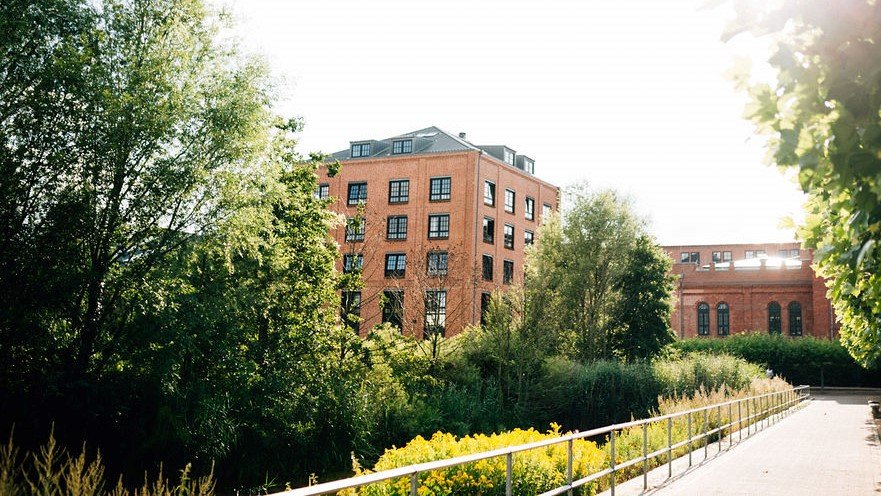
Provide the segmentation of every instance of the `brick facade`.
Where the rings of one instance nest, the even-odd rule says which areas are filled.
[[[774,324],[770,316],[774,302],[779,305],[779,329],[782,334],[788,336],[802,335],[829,338],[836,338],[838,330],[823,280],[815,275],[811,267],[812,254],[810,250],[801,249],[798,243],[762,244],[665,246],[666,250],[674,261],[672,272],[677,276],[674,312],[670,324],[679,337],[694,337],[699,335],[699,307],[703,304],[709,306],[707,336],[720,336],[719,319],[720,303],[728,306],[730,334],[749,332],[770,332]],[[800,326],[797,318],[800,312]]]
[[[361,254],[363,259],[359,333],[363,335],[373,326],[383,321],[382,304],[384,291],[401,291],[403,295],[402,333],[422,337],[425,331],[426,291],[445,291],[446,299],[444,335],[456,335],[467,325],[479,322],[481,313],[481,295],[523,280],[524,232],[536,233],[542,214],[542,205],[547,204],[553,211],[558,208],[559,189],[478,149],[456,151],[420,153],[342,160],[342,171],[334,177],[328,177],[326,167],[319,170],[319,183],[328,185],[328,194],[335,199],[332,208],[347,217],[355,217],[360,211],[365,219],[364,240],[347,242],[345,226],[339,227],[332,234],[343,254]],[[449,215],[449,233],[447,237],[429,238],[429,217],[433,215]],[[429,188],[432,178],[450,178],[450,199],[431,201]],[[428,272],[428,252],[446,252],[448,257],[447,274],[433,275]],[[386,272],[386,257],[390,254],[405,254],[406,263],[403,277],[390,277]],[[391,216],[406,216],[407,230],[405,239],[388,239],[388,223]],[[354,183],[367,183],[367,198],[361,207],[347,203],[348,187]],[[390,202],[390,181],[408,180],[409,194],[406,202]],[[484,203],[484,181],[491,181],[495,186],[495,203],[491,206]],[[483,223],[485,217],[494,221],[493,243],[483,241]],[[483,280],[483,255],[492,257],[492,281]],[[505,210],[505,189],[514,192],[513,213]],[[505,247],[505,224],[513,227],[513,248]],[[513,279],[509,282],[504,281],[505,260],[513,264]],[[534,201],[534,215],[530,221],[525,214],[527,196]],[[337,268],[343,270],[342,259]]]

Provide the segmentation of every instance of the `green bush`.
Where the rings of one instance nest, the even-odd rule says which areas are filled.
[[[698,351],[715,354],[730,354],[771,369],[791,383],[796,385],[801,384],[852,387],[864,386],[875,387],[881,386],[881,371],[863,369],[837,341],[809,337],[791,338],[785,336],[757,333],[753,334],[739,334],[720,339],[695,338],[676,341],[671,347],[686,352]]]

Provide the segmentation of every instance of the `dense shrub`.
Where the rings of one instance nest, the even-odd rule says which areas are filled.
[[[758,333],[735,335],[720,339],[695,338],[678,341],[670,346],[686,352],[697,351],[717,354],[724,353],[740,357],[750,362],[768,367],[791,383],[798,384],[836,386],[881,386],[881,371],[863,369],[838,342],[810,337],[790,338],[785,336]]]
[[[701,389],[709,391],[713,391],[725,386],[729,389],[736,390],[748,388],[755,379],[764,375],[762,368],[743,359],[728,355],[717,355],[698,353],[690,353],[684,358],[657,360],[653,363],[653,373],[660,386],[659,395],[664,397],[691,396]]]
[[[429,439],[418,437],[402,448],[387,450],[373,469],[377,471],[496,449],[508,446],[531,443],[560,436],[558,426],[553,426],[545,435],[531,428],[526,430],[517,429],[507,432],[489,435],[480,434],[458,438],[450,434],[438,432]],[[506,457],[496,457],[476,462],[422,474],[420,481],[420,494],[431,495],[462,494],[479,495],[505,494]],[[535,494],[566,483],[567,445],[561,444],[516,454],[513,466],[513,493],[526,495]],[[583,440],[573,442],[573,475],[576,479],[598,471],[607,461],[607,455],[592,442]],[[410,495],[410,478],[402,478],[366,487],[357,494],[368,495]],[[579,494],[593,494],[595,487],[589,485]]]

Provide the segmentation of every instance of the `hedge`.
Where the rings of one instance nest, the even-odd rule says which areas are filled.
[[[723,338],[695,338],[680,340],[669,346],[684,352],[699,352],[734,355],[769,368],[792,384],[805,384],[815,386],[865,387],[881,387],[881,372],[877,369],[868,370],[861,367],[837,341],[807,337],[794,338],[780,335],[771,335],[763,333],[739,334]]]

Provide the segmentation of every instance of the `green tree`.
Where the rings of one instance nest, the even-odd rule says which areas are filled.
[[[611,357],[614,351],[612,337],[620,326],[616,312],[622,297],[620,289],[621,280],[628,268],[628,257],[635,245],[637,237],[642,231],[642,222],[632,213],[628,202],[614,191],[591,192],[583,184],[567,191],[568,208],[562,218],[556,216],[548,218],[539,230],[537,243],[529,255],[527,266],[526,289],[529,311],[530,326],[546,330],[556,337],[557,345],[563,351],[583,359],[595,359]]]
[[[844,0],[836,2],[817,2],[805,0],[784,0],[765,10],[739,9],[740,15],[725,36],[729,37],[745,30],[761,35],[771,34],[775,43],[769,62],[776,71],[776,83],[747,85],[746,78],[739,78],[740,87],[748,89],[752,99],[746,114],[755,122],[758,132],[767,136],[771,160],[780,167],[798,169],[798,181],[809,196],[806,222],[798,231],[807,246],[815,249],[815,264],[819,275],[828,279],[829,294],[841,323],[841,341],[853,356],[864,365],[876,364],[881,356],[881,191],[881,23],[881,3],[865,0]]]
[[[629,255],[626,269],[620,281],[621,296],[616,313],[616,321],[620,325],[613,339],[616,353],[625,358],[648,358],[654,356],[666,345],[676,340],[669,325],[672,308],[672,294],[675,288],[674,277],[670,275],[672,262],[666,252],[648,236],[640,235]]]

